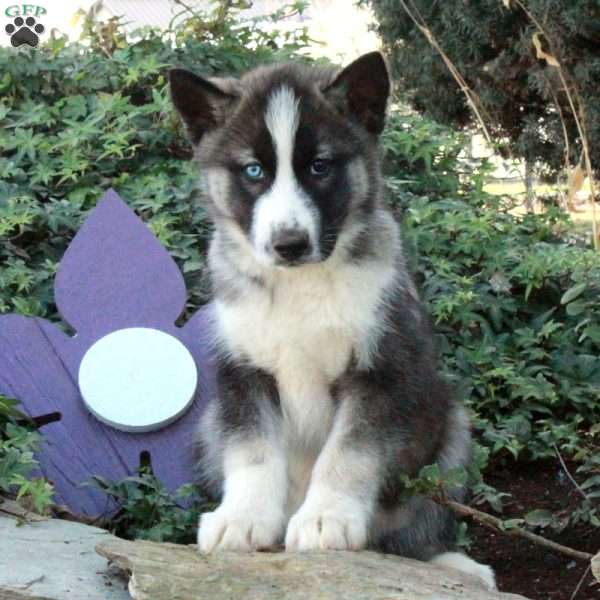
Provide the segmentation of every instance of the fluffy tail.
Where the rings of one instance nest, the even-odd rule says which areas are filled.
[[[461,553],[455,552],[447,552],[437,555],[429,561],[432,563],[444,567],[452,568],[475,576],[482,580],[487,589],[492,590],[497,590],[493,569],[490,566],[481,564]]]

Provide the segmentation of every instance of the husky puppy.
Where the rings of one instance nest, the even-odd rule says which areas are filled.
[[[422,496],[401,502],[401,474],[416,475],[424,465],[436,463],[444,470],[469,463],[470,431],[467,416],[437,373],[431,333],[404,261],[398,225],[383,204],[377,142],[383,127],[390,86],[386,66],[379,52],[366,54],[342,70],[286,63],[255,69],[240,79],[204,79],[179,68],[169,73],[173,102],[186,124],[201,168],[203,190],[215,229],[209,254],[214,300],[218,396],[210,402],[201,422],[202,468],[206,484],[222,501],[214,512],[202,514],[198,536],[200,551],[230,550],[249,551],[285,542],[286,551],[379,549],[460,569],[477,575],[492,589],[495,583],[491,569],[450,550],[455,532],[450,512]],[[453,499],[462,500],[462,490]]]

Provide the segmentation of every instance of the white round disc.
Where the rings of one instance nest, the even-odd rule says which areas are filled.
[[[91,346],[81,361],[78,378],[80,391],[86,406],[100,421],[117,429],[129,432],[145,432],[157,430],[171,423],[184,413],[193,401],[197,383],[197,372],[195,363],[190,353],[180,341],[165,332],[149,328],[129,328],[113,332],[100,339]]]

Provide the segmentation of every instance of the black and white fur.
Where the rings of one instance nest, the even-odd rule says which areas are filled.
[[[401,503],[401,474],[416,475],[423,466],[437,462],[443,470],[469,463],[470,431],[465,409],[453,399],[436,370],[431,333],[404,261],[398,226],[382,202],[377,137],[383,128],[390,81],[381,54],[371,52],[341,71],[292,63],[254,69],[241,79],[204,79],[180,69],[170,73],[173,102],[187,125],[200,166],[204,192],[215,227],[209,257],[214,292],[218,396],[211,401],[201,423],[202,469],[207,486],[222,500],[218,509],[202,516],[197,540],[201,551],[230,550],[249,551],[285,542],[286,551],[377,548],[473,573],[494,589],[492,570],[451,549],[455,531],[449,512],[422,496]]]

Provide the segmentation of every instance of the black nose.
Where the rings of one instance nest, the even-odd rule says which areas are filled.
[[[287,262],[292,262],[297,261],[309,253],[310,248],[309,237],[306,232],[297,230],[287,229],[279,232],[273,236],[272,245],[275,252],[278,256]]]

